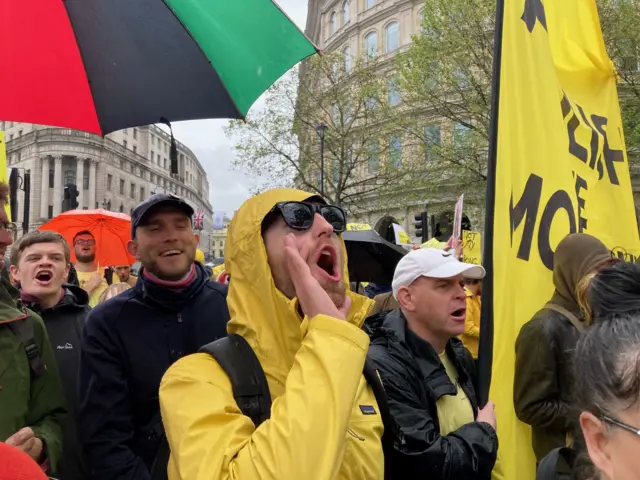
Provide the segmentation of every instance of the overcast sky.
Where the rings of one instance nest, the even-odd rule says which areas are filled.
[[[223,128],[227,124],[227,120],[200,120],[198,121],[180,122],[173,125],[176,138],[189,147],[197,156],[206,171],[210,185],[210,200],[214,211],[225,211],[230,217],[249,196],[252,181],[241,172],[232,169],[231,163],[234,156],[233,145],[224,135]],[[307,0],[277,0],[282,8],[303,31],[305,27],[307,8]],[[253,109],[260,108],[261,99],[254,104]]]

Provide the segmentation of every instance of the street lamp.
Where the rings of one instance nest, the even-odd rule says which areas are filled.
[[[321,170],[320,175],[320,193],[324,198],[324,149],[325,133],[328,127],[325,123],[321,122],[316,125],[316,131],[320,139],[320,153],[321,159],[320,166]]]

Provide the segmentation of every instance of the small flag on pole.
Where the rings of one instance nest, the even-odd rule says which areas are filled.
[[[205,214],[202,210],[198,210],[194,215],[193,220],[194,229],[196,230],[200,230],[200,231],[204,229]]]

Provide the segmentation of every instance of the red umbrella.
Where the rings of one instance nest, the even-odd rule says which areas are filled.
[[[39,230],[48,230],[60,233],[73,249],[73,238],[77,233],[85,230],[91,232],[96,241],[96,261],[99,266],[131,265],[137,260],[128,253],[126,246],[131,237],[131,220],[128,215],[99,209],[94,210],[73,210],[65,212],[39,227]],[[72,262],[77,261],[72,249]]]

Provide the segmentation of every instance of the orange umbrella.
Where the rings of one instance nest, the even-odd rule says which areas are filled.
[[[73,210],[65,212],[39,227],[39,230],[48,230],[60,233],[72,248],[72,262],[77,261],[73,252],[73,238],[77,233],[85,230],[91,232],[96,241],[96,262],[101,266],[131,265],[137,260],[128,253],[126,246],[131,237],[131,218],[125,214],[99,209],[94,210]]]

